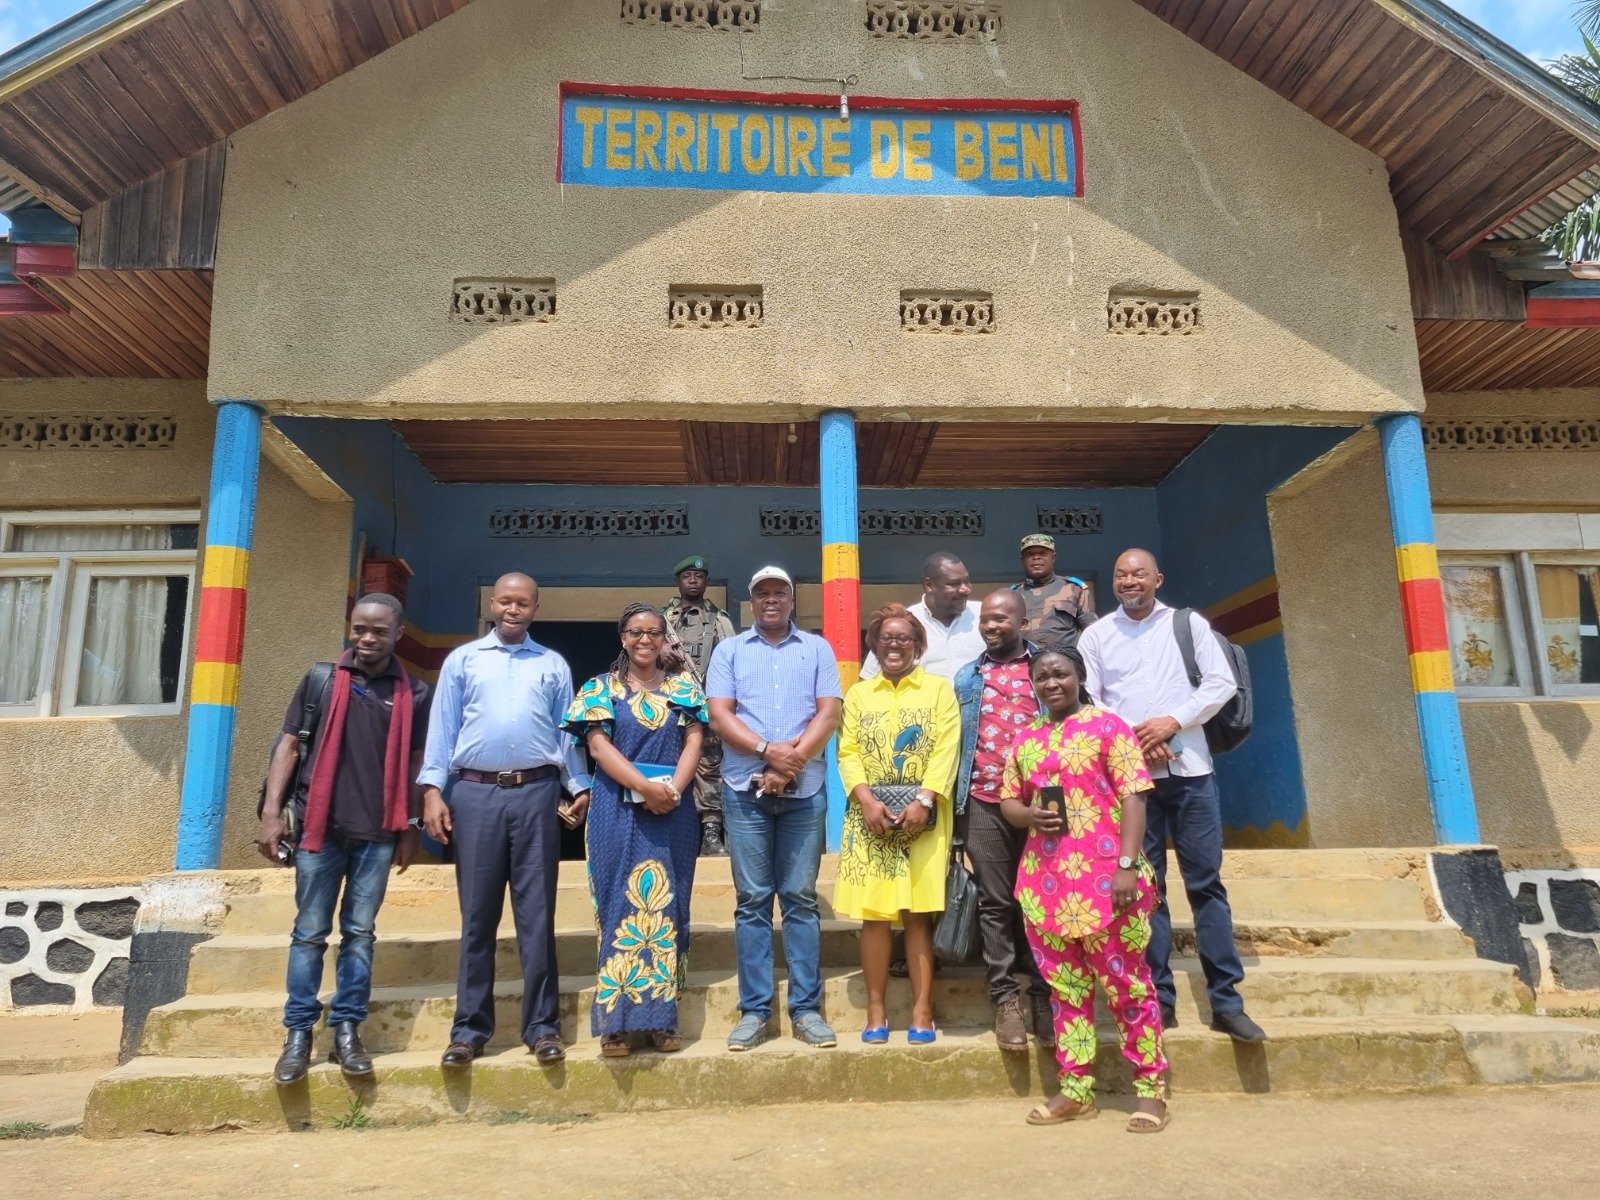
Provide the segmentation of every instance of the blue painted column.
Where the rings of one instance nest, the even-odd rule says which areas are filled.
[[[244,635],[247,581],[257,495],[262,412],[253,402],[224,399],[218,407],[202,564],[202,581],[175,858],[178,870],[216,869],[220,863]]]
[[[860,675],[860,586],[857,448],[854,414],[848,411],[836,410],[821,414],[819,451],[822,552],[823,631],[838,660],[842,687],[847,692]],[[828,843],[831,851],[839,849],[846,798],[837,771],[837,738],[829,745],[829,800]]]
[[[1478,844],[1481,840],[1451,663],[1448,632],[1435,540],[1430,490],[1419,416],[1401,413],[1377,421],[1380,436],[1423,761],[1437,840],[1441,845]]]

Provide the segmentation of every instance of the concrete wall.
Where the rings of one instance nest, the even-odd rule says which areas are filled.
[[[176,716],[0,719],[0,881],[114,878],[171,869],[187,719]],[[348,506],[313,501],[264,461],[251,575],[250,618],[243,662],[238,734],[222,865],[245,866],[253,853],[254,800],[270,742],[297,678],[309,661],[337,646],[342,621]],[[135,380],[0,380],[0,412],[36,414],[173,414],[179,419],[176,445],[169,450],[66,450],[0,451],[0,497],[7,508],[205,506],[214,421],[202,384]]]
[[[768,0],[759,32],[745,37],[622,25],[615,0],[481,0],[232,137],[216,276],[210,394],[255,396],[276,411],[334,414],[361,405],[388,415],[686,416],[695,411],[777,420],[844,403],[868,412],[984,416],[1226,414],[1240,420],[1337,417],[1421,407],[1420,384],[1398,226],[1382,163],[1127,0],[1011,0],[997,44],[924,45],[869,38],[860,5],[826,0]],[[857,94],[926,97],[1076,98],[1082,104],[1087,191],[1082,199],[909,198],[561,187],[554,178],[559,80],[697,88],[802,87],[744,82],[747,76],[854,76]],[[560,291],[556,322],[479,328],[447,321],[452,280],[461,276],[555,277]],[[975,288],[994,292],[999,331],[985,337],[905,336],[898,327],[899,288]],[[755,331],[682,332],[665,327],[670,283],[765,285],[767,326]],[[1113,337],[1104,331],[1111,288],[1200,291],[1205,331],[1189,338]]]
[[[1417,735],[1382,472],[1374,433],[1359,434],[1344,451],[1289,484],[1270,506],[1312,841],[1319,846],[1420,844],[1433,840]],[[1509,847],[1600,846],[1600,699],[1548,698],[1514,701],[1464,699],[1461,710],[1483,839]],[[1428,462],[1436,509],[1589,510],[1600,508],[1600,454],[1590,451],[1432,451]],[[1428,412],[1432,418],[1591,415],[1600,407],[1600,392],[1559,392],[1431,395]]]

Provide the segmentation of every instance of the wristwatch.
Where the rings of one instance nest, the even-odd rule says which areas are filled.
[[[764,757],[770,742],[766,739],[760,739],[756,745],[755,750],[755,754],[759,757]]]
[[[1125,870],[1134,868],[1135,864],[1135,860],[1131,857],[1124,855],[1118,858],[1118,867]]]
[[[407,823],[407,828],[411,830],[420,831],[425,830],[425,823],[421,817],[411,817]]]
[[[931,812],[934,808],[934,801],[933,797],[924,792],[918,792],[917,800],[924,808]]]

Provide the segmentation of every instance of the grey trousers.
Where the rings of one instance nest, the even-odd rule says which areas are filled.
[[[523,978],[521,1039],[530,1046],[542,1035],[559,1035],[559,983],[554,922],[560,852],[559,781],[553,776],[512,788],[457,780],[451,798],[456,873],[462,925],[456,1013],[450,1040],[482,1047],[495,1031],[494,985],[497,931],[509,885]]]

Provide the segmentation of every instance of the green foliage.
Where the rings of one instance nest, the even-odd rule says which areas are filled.
[[[1575,7],[1585,49],[1585,54],[1564,54],[1547,64],[1549,70],[1566,86],[1600,105],[1600,48],[1594,39],[1600,36],[1600,0],[1581,0]],[[1546,245],[1569,260],[1600,260],[1600,194],[1590,198],[1540,236]]]
[[[0,1140],[20,1140],[47,1137],[51,1134],[49,1127],[39,1122],[21,1120],[0,1124]]]
[[[358,1097],[352,1100],[347,1111],[331,1119],[332,1128],[344,1130],[366,1130],[374,1127],[374,1123],[365,1110],[362,1099]]]

